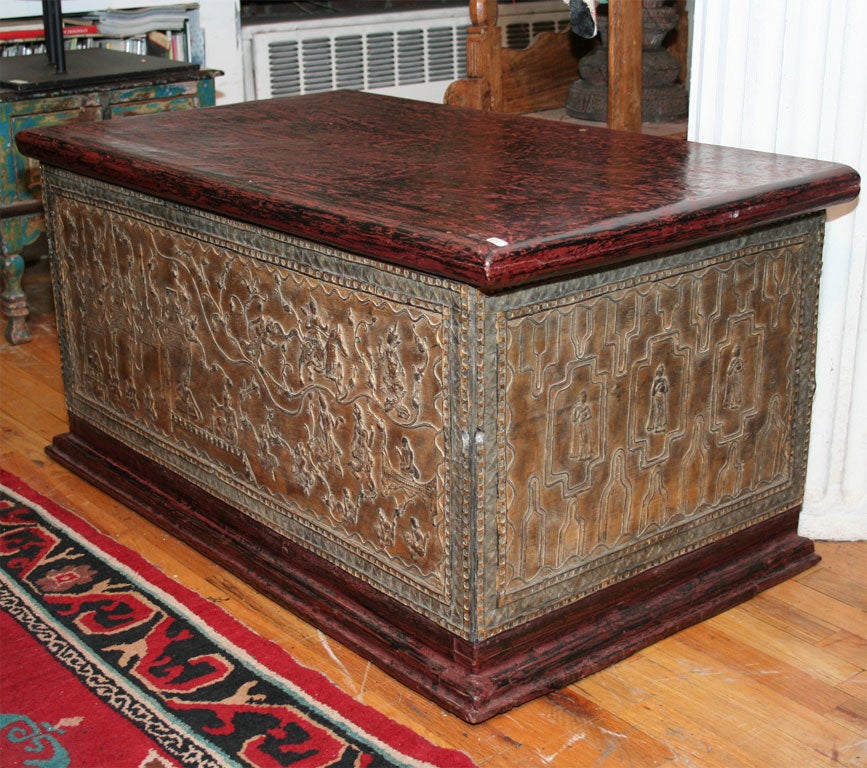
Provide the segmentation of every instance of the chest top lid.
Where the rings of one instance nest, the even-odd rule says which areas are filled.
[[[533,118],[486,113],[351,91],[336,92],[21,132],[16,138],[20,151],[46,163],[189,205],[476,286],[490,293],[656,253],[824,207],[857,196],[860,178],[853,169],[836,164],[586,127]]]

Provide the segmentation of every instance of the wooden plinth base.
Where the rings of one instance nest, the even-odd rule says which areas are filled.
[[[72,432],[57,437],[46,450],[52,458],[252,584],[322,630],[368,658],[398,680],[473,724],[589,675],[672,633],[717,614],[819,562],[811,541],[797,536],[797,508],[601,591],[563,609],[477,644],[456,636],[238,512],[187,481],[78,420],[72,418]]]

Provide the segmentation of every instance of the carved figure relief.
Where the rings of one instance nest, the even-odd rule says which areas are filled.
[[[404,533],[404,537],[414,559],[422,559],[425,557],[431,534],[423,530],[421,524],[415,516],[409,518],[409,530]]]
[[[723,403],[723,407],[730,410],[740,410],[743,400],[743,377],[744,363],[741,357],[741,350],[740,346],[736,346],[732,357],[727,368]]]
[[[415,480],[420,480],[420,471],[416,465],[414,452],[411,445],[408,437],[404,435],[400,439],[400,444],[398,448],[398,452],[400,457],[400,469],[403,474]]]
[[[593,454],[593,448],[590,425],[593,417],[591,409],[587,402],[587,391],[582,389],[578,401],[572,411],[572,419],[574,426],[570,456],[579,460],[591,458]]]
[[[543,443],[553,447],[539,458],[545,461],[543,475],[548,483],[555,482],[562,484],[565,497],[590,486],[594,467],[605,460],[599,449],[606,427],[605,421],[608,415],[608,398],[603,379],[594,369],[595,359],[581,356],[572,360],[564,369],[561,381],[546,392],[545,411],[561,414],[561,419],[538,419],[538,426],[545,431],[541,438]],[[572,324],[573,333],[588,340],[585,322],[590,323],[589,316],[577,319],[586,313],[578,312],[576,319]]]
[[[764,358],[769,351],[772,337],[768,335],[767,328],[755,312],[748,311],[738,315],[731,315],[727,320],[725,331],[720,333],[714,350],[715,383],[711,414],[710,429],[715,432],[720,444],[743,440],[747,427],[758,415],[758,407],[765,395],[766,387],[761,377],[769,375],[764,369]]]
[[[668,427],[668,400],[670,388],[669,380],[665,373],[665,366],[661,364],[657,367],[649,395],[648,415],[646,423],[646,430],[651,433],[658,434],[664,433]]]

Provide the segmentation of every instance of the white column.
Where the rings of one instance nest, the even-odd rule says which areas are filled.
[[[867,3],[863,0],[696,0],[692,18],[689,139],[845,163],[867,176]],[[861,200],[829,209],[819,307],[817,375],[805,499],[800,531],[815,539],[867,539],[867,257],[867,196],[862,192]]]

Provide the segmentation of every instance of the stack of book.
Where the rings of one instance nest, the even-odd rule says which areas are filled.
[[[71,17],[64,17],[63,31],[64,49],[71,50],[101,47],[143,55],[159,56],[180,61],[191,61],[197,29],[191,27],[191,12],[197,9],[197,3],[171,6],[149,7],[132,10],[107,10]],[[46,51],[44,27],[40,18],[0,21],[0,56],[12,56],[38,54]]]

